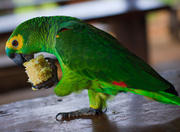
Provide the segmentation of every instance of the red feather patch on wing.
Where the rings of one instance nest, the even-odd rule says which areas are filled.
[[[127,87],[127,84],[123,82],[117,82],[115,81],[111,84],[117,85],[121,87]]]
[[[71,29],[63,28],[59,31],[62,32],[68,30],[69,30]]]

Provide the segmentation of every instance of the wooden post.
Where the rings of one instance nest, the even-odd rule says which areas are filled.
[[[115,34],[118,40],[126,47],[131,51],[146,61],[148,61],[148,50],[147,37],[146,24],[145,13],[129,13],[129,14],[117,17],[116,21],[111,19],[109,22],[112,30]]]

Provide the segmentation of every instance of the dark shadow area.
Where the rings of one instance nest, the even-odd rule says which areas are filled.
[[[103,115],[96,117],[95,117],[91,119],[92,121],[92,128],[93,132],[118,132],[121,130],[117,128],[119,127],[113,122],[108,119],[107,115],[103,114]]]
[[[64,123],[64,121],[71,122],[69,121],[80,119],[84,120],[86,119],[90,119],[92,123],[92,125],[88,127],[91,128],[92,126],[92,132],[119,132],[120,130],[116,124],[116,123],[109,120],[107,115],[105,114],[101,114],[103,115],[91,116],[87,116],[76,118],[67,119],[63,119],[59,121],[60,125],[62,123]]]

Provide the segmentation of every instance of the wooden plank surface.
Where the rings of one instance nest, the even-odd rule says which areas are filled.
[[[87,93],[83,92],[82,94],[73,94],[69,96],[63,98],[62,101],[58,101],[59,98],[53,95],[46,97],[39,98],[28,100],[21,101],[13,103],[0,106],[0,132],[71,132],[75,131],[80,132],[143,132],[180,132],[180,107],[178,106],[162,104],[157,102],[146,100],[143,96],[136,95],[129,93],[122,93],[117,96],[113,99],[108,102],[108,110],[105,115],[92,117],[85,119],[76,119],[68,121],[57,122],[55,119],[55,115],[59,112],[65,112],[75,110],[86,107],[88,107],[88,100]],[[174,84],[180,94],[180,69],[176,69],[161,73],[163,76]]]

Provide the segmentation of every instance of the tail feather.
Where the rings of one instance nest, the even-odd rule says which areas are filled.
[[[178,96],[178,94],[173,85],[170,85],[170,88],[166,89],[165,92],[173,94],[177,96]]]
[[[171,87],[165,91],[152,91],[140,89],[136,89],[122,86],[114,84],[113,85],[108,83],[101,82],[101,84],[102,88],[98,89],[97,88],[98,92],[100,92],[112,95],[116,95],[118,93],[123,91],[124,92],[130,92],[136,94],[142,95],[153,99],[154,100],[167,104],[171,104],[178,105],[180,106],[180,97],[177,96],[178,94],[174,87],[172,86],[174,85],[169,86]]]
[[[168,104],[180,105],[180,98],[177,96],[173,94],[162,91],[152,92],[153,91],[148,91],[137,89],[130,89],[130,92],[141,95],[149,97],[157,101]]]

